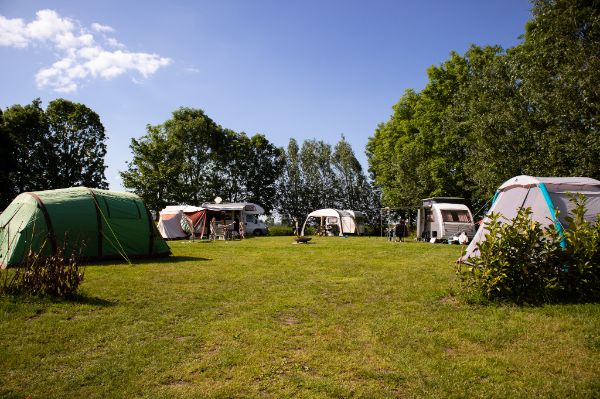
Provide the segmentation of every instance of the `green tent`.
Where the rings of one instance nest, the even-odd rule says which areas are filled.
[[[27,253],[32,250],[46,256],[53,254],[62,249],[65,255],[80,254],[87,260],[98,259],[164,256],[170,255],[170,249],[160,235],[143,201],[135,194],[77,187],[73,188],[33,192],[19,194],[0,216],[0,264],[2,268],[22,262]]]

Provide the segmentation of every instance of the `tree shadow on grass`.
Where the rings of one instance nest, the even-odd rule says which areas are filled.
[[[74,303],[94,306],[101,307],[112,307],[117,305],[119,303],[116,300],[112,301],[93,296],[90,296],[85,293],[81,293],[70,299],[63,300],[62,302],[69,302]]]
[[[102,307],[110,307],[118,305],[117,301],[112,301],[89,295],[84,292],[82,292],[66,298],[55,297],[47,295],[28,295],[24,294],[6,295],[3,297],[7,300],[13,303],[30,304],[81,304]]]
[[[168,256],[166,257],[135,258],[130,258],[132,266],[151,264],[169,264],[182,262],[201,261],[209,261],[213,259],[194,256]],[[128,265],[128,261],[123,258],[115,258],[104,260],[91,262],[82,264],[83,267],[90,266],[99,267],[110,266],[117,266]]]
[[[168,257],[136,259],[132,259],[132,263],[135,267],[135,265],[151,264],[161,263],[166,264],[183,262],[200,261],[209,261],[213,259],[196,256],[168,256]]]

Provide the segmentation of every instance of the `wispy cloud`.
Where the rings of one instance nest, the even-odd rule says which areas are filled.
[[[91,26],[93,30],[97,32],[110,33],[114,32],[114,30],[112,27],[94,22]]]
[[[23,49],[32,46],[45,46],[58,54],[58,60],[48,67],[40,69],[34,77],[39,88],[49,88],[58,92],[74,92],[84,83],[94,78],[103,78],[108,80],[124,74],[133,72],[132,80],[139,82],[135,75],[147,78],[154,74],[157,70],[172,63],[172,59],[153,54],[127,51],[125,46],[115,38],[106,35],[116,32],[112,27],[98,23],[93,23],[90,30],[81,26],[77,20],[61,17],[55,10],[41,10],[36,13],[36,19],[27,23],[20,18],[10,19],[0,15],[0,46],[12,47]],[[94,36],[94,32],[99,33],[101,37]]]

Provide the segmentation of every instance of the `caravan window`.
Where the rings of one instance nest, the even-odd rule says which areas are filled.
[[[464,210],[441,210],[442,216],[444,222],[454,222],[467,223],[471,223],[471,219],[468,211]]]
[[[336,217],[327,217],[326,220],[326,224],[337,224],[338,222],[338,218]]]
[[[249,223],[257,224],[257,215],[249,214],[247,214],[246,217],[246,222]]]

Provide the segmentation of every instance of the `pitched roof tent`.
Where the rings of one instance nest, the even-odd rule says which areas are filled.
[[[517,176],[503,183],[498,189],[495,195],[488,215],[493,212],[502,214],[505,219],[509,220],[515,217],[519,209],[527,207],[531,208],[532,212],[531,218],[543,226],[555,224],[560,231],[566,223],[565,219],[574,207],[568,194],[573,193],[582,193],[586,198],[586,210],[585,218],[590,221],[594,221],[600,212],[600,181],[585,177],[545,177]],[[490,221],[486,215],[484,222],[467,248],[465,255],[458,260],[464,262],[479,254],[478,244],[485,239],[486,229],[484,225]]]
[[[17,196],[0,216],[0,264],[2,268],[22,262],[30,249],[47,256],[54,254],[62,247],[67,257],[72,253],[81,254],[86,259],[104,259],[126,257],[142,257],[165,256],[170,255],[170,250],[158,232],[152,219],[143,201],[135,194],[80,187],[24,193]]]

